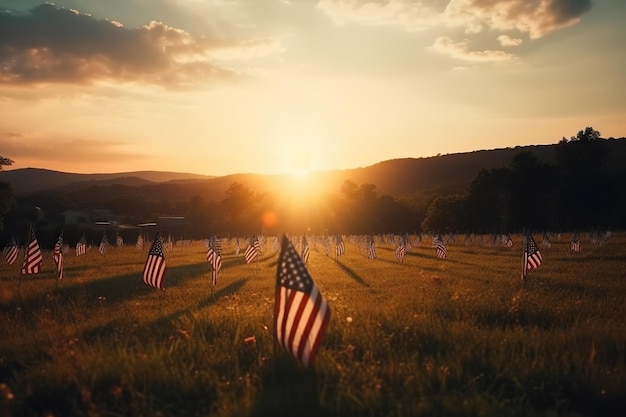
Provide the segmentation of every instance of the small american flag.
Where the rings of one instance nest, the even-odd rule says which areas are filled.
[[[76,255],[79,256],[84,255],[86,252],[87,247],[86,244],[86,239],[84,233],[83,235],[79,241],[76,246]]]
[[[437,258],[442,259],[446,258],[447,252],[444,244],[442,240],[438,239],[435,245]]]
[[[148,254],[143,273],[143,279],[146,284],[155,287],[162,290],[164,286],[164,276],[167,268],[161,239],[157,231],[154,241]]]
[[[27,249],[26,255],[22,268],[22,274],[32,274],[39,273],[41,269],[43,259],[41,251],[36,238],[34,231],[31,226],[30,233],[30,242]]]
[[[55,244],[53,252],[53,259],[56,265],[57,271],[57,275],[59,280],[63,278],[63,233],[62,231],[57,241]]]
[[[403,263],[405,256],[405,246],[403,245],[399,245],[401,246],[398,246],[395,252],[395,255],[396,259],[402,263]]]
[[[336,233],[335,238],[335,242],[336,256],[340,256],[344,254],[345,252],[345,244],[341,235]]]
[[[367,249],[367,257],[370,259],[375,259],[377,255],[376,254],[376,248],[375,241],[373,236],[368,236]]]
[[[144,245],[143,237],[140,235],[138,235],[137,242],[136,241],[136,246],[137,250],[143,251],[143,243]]]
[[[281,249],[277,265],[277,277],[274,316],[275,339],[278,344],[305,366],[313,365],[330,318],[330,310],[328,304],[321,294],[289,239],[283,234]]]
[[[306,236],[302,236],[302,249],[301,256],[302,260],[305,264],[308,263],[308,260],[310,256],[310,249]]]
[[[580,242],[579,237],[577,232],[572,238],[570,248],[572,252],[579,253],[580,251]]]
[[[99,247],[99,253],[102,255],[106,255],[108,245],[108,241],[106,236],[106,232],[104,232]]]
[[[250,241],[248,247],[247,247],[244,255],[245,257],[246,263],[250,264],[251,263],[257,259],[260,255],[260,243],[258,239],[259,238],[253,237]]]
[[[10,266],[14,263],[18,256],[19,252],[19,250],[14,237],[12,237],[3,250],[4,256],[6,261]]]
[[[528,270],[537,269],[541,265],[542,261],[542,256],[537,245],[532,237],[533,236],[529,234],[525,236],[524,253],[524,260],[523,264],[522,281],[526,275]]]
[[[221,268],[222,262],[221,255],[213,249],[214,248],[209,247],[207,253],[207,262],[211,265],[212,269],[212,284],[214,288],[217,284],[219,275]]]

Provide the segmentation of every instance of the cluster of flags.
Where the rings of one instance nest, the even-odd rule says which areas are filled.
[[[311,366],[315,361],[322,340],[330,319],[330,308],[306,268],[311,250],[307,237],[303,235],[298,245],[301,249],[299,254],[291,239],[283,235],[279,246],[280,252],[277,264],[274,312],[274,336],[277,344],[304,366]],[[165,289],[164,281],[167,269],[163,240],[158,232],[149,250],[142,274],[143,281],[148,285],[161,290]],[[542,264],[543,258],[539,248],[531,234],[526,233],[523,239],[523,258],[522,281],[529,271],[536,269]],[[43,259],[34,231],[30,228],[28,245],[21,270],[22,274],[34,274],[40,272]],[[216,236],[209,240],[207,250],[207,261],[212,269],[212,286],[217,285],[222,263],[222,251],[221,240]],[[262,252],[261,239],[253,235],[244,254],[246,263],[250,264],[259,258]],[[53,254],[58,279],[63,279],[63,231],[54,245]],[[397,260],[403,264],[407,252],[412,248],[409,236],[401,236],[394,254]],[[19,249],[13,237],[2,251],[8,265],[13,264],[18,257]],[[443,238],[438,235],[432,238],[437,258],[445,259],[447,253]],[[370,235],[364,238],[368,259],[376,258],[376,245],[374,236]],[[334,237],[336,257],[345,254],[346,247],[342,235],[337,233]],[[76,252],[78,256],[85,254],[87,248],[84,234],[76,246]],[[580,240],[577,232],[571,239],[570,250],[576,253],[580,251]],[[326,255],[330,249],[330,239],[327,234],[320,239]],[[98,250],[102,255],[106,254],[108,243],[104,233]],[[510,235],[502,235],[501,241],[504,246],[513,246]],[[240,247],[238,237],[235,241],[235,254],[239,254]],[[143,247],[143,239],[140,234],[137,241],[137,248]],[[118,238],[116,242],[118,246],[124,243]],[[543,242],[550,239],[545,234]],[[278,239],[274,239],[274,246],[278,244]],[[601,238],[606,241],[607,234]]]

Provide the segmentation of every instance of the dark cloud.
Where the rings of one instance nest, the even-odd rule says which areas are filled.
[[[193,35],[185,31],[155,21],[138,28],[127,28],[115,21],[99,20],[71,9],[58,8],[51,4],[42,4],[32,9],[26,14],[15,14],[0,11],[0,83],[9,84],[70,83],[89,83],[100,80],[129,81],[156,84],[169,87],[182,87],[210,79],[238,76],[235,71],[213,65],[207,57],[212,50],[226,47],[237,48],[238,44]]]

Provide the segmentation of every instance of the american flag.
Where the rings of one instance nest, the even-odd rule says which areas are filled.
[[[99,253],[103,255],[106,255],[108,245],[108,241],[106,236],[106,232],[104,232],[99,247]]]
[[[6,261],[10,266],[14,263],[18,256],[19,252],[19,250],[14,237],[12,237],[3,250],[4,256]]]
[[[53,252],[53,259],[56,265],[57,271],[57,275],[59,280],[63,278],[63,232],[61,232],[60,236],[55,244]]]
[[[247,247],[244,255],[245,257],[246,263],[250,264],[251,263],[257,259],[260,255],[260,243],[258,239],[259,238],[253,237],[250,241],[248,247]]]
[[[446,256],[447,252],[444,244],[440,237],[436,242],[435,246],[436,250],[436,254],[437,258],[443,259],[447,257]]]
[[[336,233],[335,238],[335,242],[336,256],[340,256],[344,254],[345,252],[345,244],[341,235]]]
[[[116,245],[117,247],[121,247],[125,244],[124,243],[123,237],[118,235],[116,238]]]
[[[239,255],[241,249],[239,241],[239,240],[238,236],[235,241],[235,255]]]
[[[166,262],[161,239],[158,232],[157,232],[146,261],[143,272],[143,279],[146,284],[155,287],[162,290],[164,286],[164,277],[166,270]]]
[[[277,277],[274,316],[275,339],[278,344],[305,366],[313,365],[330,318],[330,310],[326,301],[321,294],[289,239],[283,234],[281,249],[277,265]]]
[[[572,252],[579,253],[580,251],[580,242],[578,233],[575,233],[572,238],[570,248]]]
[[[523,264],[522,281],[526,275],[528,270],[535,269],[541,265],[542,261],[542,256],[537,245],[533,239],[531,234],[527,234],[525,237],[524,250],[524,259]]]
[[[222,262],[221,255],[216,251],[213,248],[209,247],[207,253],[207,262],[211,265],[212,269],[212,284],[214,288],[217,284],[218,278],[221,267]]]
[[[136,248],[141,251],[143,250],[144,240],[143,242],[143,237],[140,235],[139,234],[137,240],[136,244]]]
[[[39,273],[41,269],[43,259],[41,251],[36,238],[34,231],[31,226],[30,233],[30,242],[27,249],[26,255],[22,268],[22,274],[32,274]]]
[[[376,258],[376,248],[375,241],[373,236],[368,236],[367,249],[367,255],[369,259],[373,259]]]
[[[395,252],[395,256],[398,260],[399,261],[403,263],[405,256],[405,246],[403,245],[399,245],[401,246],[398,246]]]
[[[308,260],[310,256],[310,248],[307,240],[305,234],[302,238],[302,247],[301,256],[302,260],[305,264],[308,263]]]
[[[76,246],[76,255],[79,256],[84,255],[86,252],[87,247],[86,244],[86,239],[84,233],[83,235],[79,241]]]

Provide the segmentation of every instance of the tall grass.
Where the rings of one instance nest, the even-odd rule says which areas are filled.
[[[402,265],[393,258],[394,245],[378,243],[378,259],[367,260],[355,245],[347,245],[347,254],[336,259],[313,249],[308,268],[330,306],[332,318],[314,369],[303,369],[274,346],[271,332],[277,255],[268,248],[258,264],[248,265],[226,246],[219,286],[212,289],[205,248],[200,242],[167,254],[166,293],[161,293],[145,285],[140,277],[146,255],[133,247],[111,248],[105,258],[93,250],[83,257],[66,254],[64,280],[56,281],[50,253],[45,254],[42,274],[21,277],[20,300],[17,296],[19,266],[0,265],[0,416],[250,416],[273,415],[368,416],[626,416],[626,327],[624,323],[626,291],[626,235],[617,233],[603,248],[583,240],[583,252],[573,255],[565,238],[542,250],[545,262],[521,283],[521,238],[512,248],[471,245],[448,245],[448,260],[437,260],[428,242],[413,248]]]

